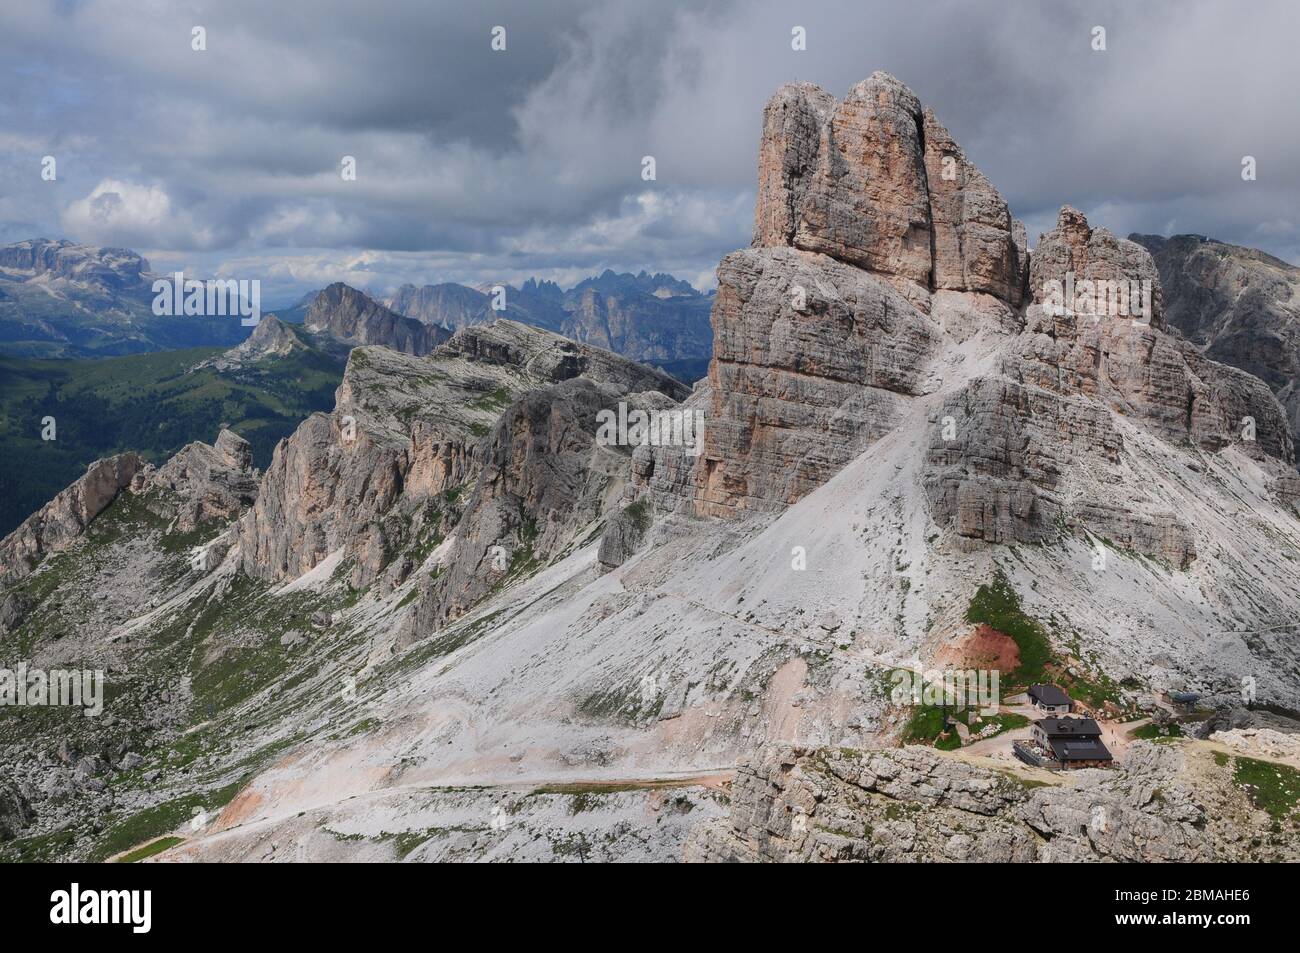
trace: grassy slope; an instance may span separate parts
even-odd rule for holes
[[[1069,674],[1067,664],[1056,655],[1046,628],[1023,612],[1019,596],[1000,569],[990,583],[980,586],[966,613],[966,621],[972,624],[984,624],[1012,638],[1020,650],[1020,667],[1013,672],[1003,673],[1000,688],[1005,697],[1016,688],[1024,688],[1036,682],[1045,681],[1057,684],[1074,699],[1083,701],[1095,708],[1100,708],[1108,702],[1118,705],[1120,696],[1117,686],[1103,673],[1090,676],[1084,673],[1080,664],[1075,666],[1076,674]]]
[[[35,360],[0,357],[0,535],[5,534],[80,475],[93,460],[129,449],[160,463],[193,439],[211,442],[224,422],[251,442],[258,466],[266,466],[276,442],[290,433],[309,412],[330,409],[343,369],[323,355],[312,351],[261,364],[241,372],[220,374],[210,369],[189,373],[187,369],[222,349],[200,348],[91,360]],[[40,440],[42,418],[49,415],[57,420],[57,441]]]
[[[81,751],[134,750],[146,759],[136,768],[103,775],[119,798],[107,814],[88,813],[86,801],[74,801],[66,808],[69,828],[0,843],[0,862],[60,859],[77,849],[96,862],[177,829],[199,808],[212,815],[230,801],[259,768],[286,748],[294,738],[280,738],[262,745],[247,736],[248,719],[239,715],[239,707],[261,691],[276,690],[257,710],[267,724],[280,724],[298,705],[324,703],[347,711],[332,677],[328,694],[305,684],[342,652],[355,651],[357,636],[333,636],[327,641],[313,630],[310,617],[315,610],[329,612],[350,605],[355,595],[342,589],[274,595],[266,584],[241,576],[217,596],[202,591],[143,633],[128,667],[107,672],[103,697],[115,720],[85,718],[79,709],[55,706],[0,709],[0,753],[18,750],[51,753],[61,740]],[[83,629],[103,600],[98,582],[124,564],[154,581],[152,591],[170,598],[192,584],[186,553],[197,537],[165,533],[166,520],[151,512],[140,497],[122,493],[92,524],[82,543],[47,559],[39,570],[16,584],[30,608],[8,645],[26,658],[40,646],[65,645],[65,633]],[[280,641],[289,631],[308,632],[321,641],[308,652],[295,652]],[[177,692],[184,697],[178,721],[158,717],[161,694]],[[93,667],[91,661],[66,652],[58,660],[63,668]],[[144,567],[127,555],[143,541],[149,563]],[[210,539],[220,526],[198,532],[198,538]],[[145,781],[146,772],[159,771],[162,779]]]

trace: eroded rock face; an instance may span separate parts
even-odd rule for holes
[[[697,513],[726,516],[741,510],[780,508],[803,497],[900,422],[907,399],[927,392],[926,369],[942,331],[961,339],[987,323],[1018,330],[1020,321],[1013,309],[1022,299],[1029,260],[1023,228],[1017,229],[1002,198],[912,92],[888,74],[877,73],[853,88],[842,102],[812,84],[792,84],[779,90],[765,108],[753,249],[728,256],[719,267],[719,288],[713,309],[714,358],[710,371],[706,447],[689,480],[682,479],[683,461],[670,450],[656,454],[651,466],[686,491]]]
[[[22,791],[10,781],[0,782],[0,841],[8,841],[19,835],[32,821],[35,816],[27,799]]]
[[[926,290],[941,289],[990,293],[1013,305],[1020,303],[1025,243],[1017,243],[1007,206],[990,182],[968,160],[946,130],[906,86],[887,74],[879,72],[853,87],[841,103],[821,88],[806,83],[787,85],[777,92],[765,109],[759,163],[759,186],[753,245],[760,247],[787,246],[826,254],[841,261]]]
[[[949,758],[926,747],[875,750],[768,748],[738,768],[732,791],[731,817],[708,822],[695,829],[684,851],[687,861],[804,862],[1196,862],[1243,859],[1257,849],[1243,832],[1252,830],[1255,814],[1242,792],[1231,788],[1227,768],[1211,769],[1206,752],[1197,755],[1198,780],[1190,781],[1186,754],[1179,750],[1140,742],[1130,748],[1122,769],[1077,771],[1061,786],[1029,787],[1010,775]],[[1272,859],[1281,860],[1295,853],[1295,844],[1282,837],[1261,848]]]
[[[333,414],[314,414],[276,448],[261,485],[257,503],[242,519],[238,530],[241,566],[247,574],[272,581],[297,578],[340,549],[351,564],[350,582],[359,588],[373,582],[395,552],[422,536],[436,531],[442,516],[424,504],[466,480],[479,432],[485,432],[495,418],[497,402],[508,400],[521,384],[516,374],[476,370],[462,359],[438,364],[382,348],[358,348],[352,352]],[[406,503],[399,512],[392,512],[400,499]]]
[[[1079,473],[1107,473],[1117,483],[1125,442],[1113,414],[1126,418],[1171,444],[1213,452],[1235,444],[1250,455],[1290,464],[1293,450],[1284,413],[1264,384],[1251,376],[1205,359],[1191,345],[1158,329],[1155,315],[1149,324],[1126,317],[1063,313],[1035,304],[1027,308],[1025,329],[1001,360],[1000,375],[977,378],[946,399],[939,413],[932,415],[925,481],[937,522],[954,527],[960,536],[991,542],[1038,542],[1054,538],[1062,529],[1083,530],[1185,569],[1195,556],[1192,528],[1161,504],[1128,494],[1122,498],[1071,490]],[[1062,211],[1062,226],[1042,243],[1062,268],[1081,268],[1080,274],[1105,275],[1150,274],[1149,256],[1139,245],[1095,237],[1083,217],[1068,209]]]
[[[111,503],[146,464],[136,453],[129,452],[97,461],[88,468],[87,472],[24,522],[0,543],[0,579],[15,579],[27,575],[47,554],[64,549],[82,535],[91,521]]]
[[[1130,235],[1152,253],[1163,287],[1166,317],[1207,357],[1253,374],[1268,384],[1287,411],[1293,441],[1300,433],[1300,268],[1254,249],[1231,245],[1198,235],[1178,235],[1167,239],[1157,236]]]
[[[644,543],[651,519],[651,510],[645,502],[637,501],[615,512],[608,517],[596,559],[603,570],[611,570],[621,565],[641,548]]]
[[[829,255],[844,262],[928,287],[931,270],[931,225],[921,137],[922,107],[913,93],[888,74],[878,73],[853,87],[842,102],[835,103],[824,91],[805,85],[782,88],[765,110],[755,241],[757,246],[788,245]]]
[[[196,369],[211,367],[219,371],[239,369],[269,358],[284,357],[295,351],[304,350],[308,347],[298,336],[292,327],[282,322],[275,315],[271,314],[262,318],[250,336],[238,345],[215,357],[196,365]]]
[[[1038,542],[1081,529],[1184,567],[1196,556],[1191,528],[1157,500],[1109,497],[1080,472],[1116,482],[1125,457],[1122,417],[1173,445],[1214,452],[1236,444],[1252,457],[1289,463],[1294,457],[1285,414],[1260,382],[1202,357],[1193,346],[1165,332],[1160,280],[1150,254],[1136,242],[1121,240],[1067,206],[1030,256],[1023,226],[1012,219],[1005,202],[930,111],[892,77],[876,73],[840,102],[809,83],[783,87],[765,108],[753,250],[728,255],[719,268],[705,450],[697,461],[661,447],[635,473],[661,507],[723,517],[748,509],[779,509],[805,496],[906,418],[916,401],[939,389],[944,400],[927,414],[931,437],[923,479],[937,522],[964,538],[992,542]],[[997,358],[978,365],[957,349],[980,334]],[[1275,475],[1278,494],[1293,492]]]
[[[208,523],[229,521],[240,515],[257,498],[258,476],[253,467],[251,446],[241,437],[228,429],[222,430],[213,446],[196,441],[189,444],[160,467],[142,472],[132,484],[132,491],[147,494],[152,488],[166,491],[157,504],[173,522],[172,531],[188,533]]]
[[[1004,200],[982,172],[971,163],[930,109],[924,111],[925,168],[933,233],[933,263],[932,286],[937,289],[987,293],[1014,306],[1020,303],[1029,264],[1023,225],[1014,223]]]
[[[837,105],[835,97],[812,83],[783,85],[765,106],[759,157],[758,187],[753,242],[755,247],[792,246],[800,226],[804,202],[822,157],[822,149],[828,145],[823,136]]]
[[[1163,332],[1163,293],[1150,253],[1137,243],[1117,240],[1103,229],[1092,230],[1080,212],[1062,208],[1057,229],[1042,238],[1033,258],[1031,282],[1038,304],[1028,309],[1026,330],[1018,353],[1006,362],[1005,373],[1016,380],[1057,393],[1098,398],[1126,416],[1136,418],[1171,442],[1191,444],[1213,452],[1231,443],[1252,443],[1250,449],[1289,462],[1293,453],[1284,412],[1259,379],[1209,360],[1182,339]],[[1041,306],[1046,283],[1068,271],[1091,280],[1149,283],[1152,288],[1152,315],[1149,323],[1126,316],[1061,313]],[[1254,424],[1251,440],[1243,440],[1243,421],[1249,416]]]
[[[1084,312],[1095,308],[1072,306],[1089,294],[1085,281],[1093,286],[1093,291],[1101,291],[1100,283],[1112,285],[1104,291],[1104,299],[1111,308],[1111,317],[1135,317],[1160,329],[1164,327],[1163,310],[1163,295],[1157,270],[1149,252],[1136,242],[1120,239],[1104,228],[1093,229],[1081,211],[1065,205],[1060,211],[1056,228],[1041,237],[1031,257],[1029,279],[1033,302],[1042,305],[1049,297],[1049,282],[1058,282],[1063,286],[1071,275],[1076,292],[1073,302],[1065,301],[1067,309]],[[1127,292],[1134,286],[1149,289],[1151,314],[1143,316]]]
[[[460,330],[431,356],[421,358],[382,348],[359,348],[352,351],[333,415],[315,414],[275,450],[256,505],[244,516],[239,529],[241,564],[247,574],[270,580],[293,579],[320,564],[329,555],[342,549],[351,584],[358,589],[372,584],[399,553],[426,549],[453,528],[467,499],[460,496],[478,474],[499,417],[524,392],[580,377],[608,384],[617,395],[644,390],[681,397],[689,391],[670,376],[622,358],[516,322],[501,321]],[[584,426],[595,427],[594,411]]]
[[[516,366],[542,382],[558,382],[580,376],[610,383],[627,392],[658,391],[676,400],[684,398],[691,390],[664,372],[628,359],[600,347],[578,343],[570,339],[511,321],[498,321],[491,325],[460,329],[439,353],[488,364]]]
[[[1112,498],[1070,492],[1078,467],[1089,471],[1118,466],[1123,440],[1108,411],[1098,404],[1064,399],[1060,395],[1000,378],[980,378],[945,402],[941,413],[930,421],[931,438],[925,466],[925,484],[936,523],[953,526],[959,536],[991,543],[1035,543],[1056,539],[1064,529],[1085,530],[1124,547],[1158,557],[1181,569],[1196,556],[1192,529],[1162,504],[1128,497]]]
[[[721,515],[744,508],[769,508],[794,502],[815,488],[872,442],[897,425],[903,398],[922,392],[922,372],[938,329],[886,282],[827,257],[786,248],[761,248],[732,253],[719,266],[719,288],[713,316],[715,340],[709,383],[712,402],[706,417],[704,450],[695,467],[695,493],[699,512]]]
[[[148,261],[130,250],[121,248],[105,248],[75,243],[65,240],[32,239],[0,247],[0,268],[20,272],[30,272],[32,276],[48,276],[55,279],[66,279],[117,289],[148,288],[145,279],[149,276],[150,266]]]
[[[596,441],[599,411],[614,408],[621,399],[640,406],[643,401],[612,386],[579,377],[526,393],[503,413],[483,451],[483,463],[439,572],[422,584],[420,599],[402,637],[409,644],[459,617],[492,590],[522,572],[531,571],[574,541],[575,532],[596,520],[617,495],[632,448],[602,446]],[[645,396],[651,404],[672,403],[656,393]]]

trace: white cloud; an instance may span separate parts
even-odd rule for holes
[[[173,242],[183,247],[208,247],[216,242],[212,228],[196,225],[188,210],[177,210],[167,192],[159,186],[138,184],[106,177],[83,198],[73,201],[62,211],[61,222],[66,234],[77,240],[104,245],[136,246]]]

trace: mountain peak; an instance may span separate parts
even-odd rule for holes
[[[884,276],[907,294],[936,289],[989,293],[1014,306],[1022,299],[1027,255],[1005,201],[909,88],[888,74],[877,72],[853,87],[841,102],[818,86],[802,82],[781,87],[765,106],[759,153],[759,181],[753,247],[789,247],[822,254]]]
[[[335,341],[351,346],[366,344],[381,344],[406,353],[425,354],[448,337],[450,332],[442,328],[424,324],[414,319],[405,317],[377,302],[364,293],[342,282],[336,282],[321,290],[308,309],[303,326],[310,332],[326,334]]]

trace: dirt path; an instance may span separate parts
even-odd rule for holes
[[[1286,756],[1249,747],[1238,747],[1214,740],[1195,740],[1195,744],[1202,746],[1211,751],[1223,753],[1233,757],[1244,757],[1300,769],[1300,755],[1294,756]]]
[[[734,767],[721,767],[698,772],[663,772],[652,776],[609,778],[595,778],[568,776],[546,778],[512,779],[506,783],[482,786],[485,794],[493,791],[538,792],[545,794],[566,794],[597,790],[610,792],[671,789],[698,787],[726,792],[734,778]],[[189,832],[183,827],[132,846],[108,858],[110,862],[164,838],[175,836],[185,838],[182,842],[148,859],[165,861],[174,850],[214,844],[282,823],[298,816],[299,812],[289,810],[237,824],[217,831],[198,833]],[[356,795],[302,812],[309,815],[327,812],[338,805],[373,802],[421,791],[441,791],[447,786],[440,784],[411,784],[387,787]]]

